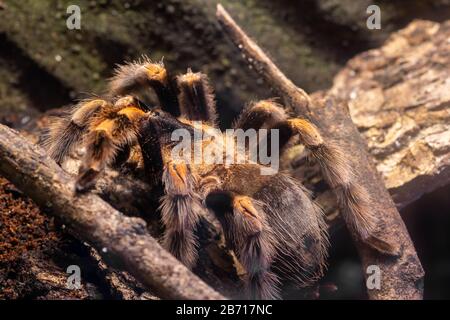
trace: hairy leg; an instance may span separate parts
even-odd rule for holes
[[[325,179],[330,186],[335,192],[340,206],[343,210],[343,216],[350,226],[352,232],[356,233],[360,238],[379,251],[385,253],[389,253],[393,250],[389,244],[375,236],[375,231],[378,223],[377,219],[370,210],[370,197],[365,189],[356,182],[350,157],[343,152],[337,141],[324,139],[316,126],[307,120],[298,118],[288,119],[281,107],[269,99],[252,105],[244,111],[237,121],[236,126],[243,129],[264,127],[268,129],[268,133],[270,137],[270,129],[277,129],[280,137],[279,146],[281,151],[293,136],[298,136],[301,142],[310,152],[312,157],[316,159],[320,166]],[[270,144],[266,146],[270,153]],[[263,141],[270,141],[269,138]]]
[[[213,126],[215,126],[217,118],[216,108],[213,91],[205,74],[201,73],[193,73],[189,68],[187,73],[177,77],[177,83],[179,90],[179,97],[181,116],[182,116],[190,120],[199,121],[204,121]]]
[[[163,110],[168,112],[175,116],[179,116],[179,111],[177,97],[170,78],[162,62],[152,62],[148,57],[143,57],[141,60],[122,65],[117,68],[114,75],[109,82],[108,95],[112,97],[126,95],[137,91],[143,88],[151,87],[156,94]]]
[[[261,208],[256,205],[255,200],[247,196],[239,195],[232,192],[215,190],[211,192],[206,198],[205,202],[208,208],[214,211],[222,225],[227,240],[236,253],[237,257],[247,272],[246,290],[248,298],[253,299],[276,299],[280,298],[279,288],[280,284],[277,276],[271,271],[271,267],[275,254],[276,250],[270,228],[266,222],[264,214]]]
[[[378,220],[371,211],[371,199],[365,188],[360,185],[356,180],[351,160],[349,155],[345,154],[339,146],[338,142],[324,139],[316,126],[307,120],[298,118],[296,119],[291,119],[277,123],[271,128],[280,130],[280,136],[287,138],[294,135],[298,135],[302,144],[309,149],[312,157],[316,159],[320,166],[325,179],[332,189],[334,190],[344,218],[350,227],[350,230],[371,246],[381,252],[389,254],[394,250],[390,244],[375,236]],[[285,139],[280,142],[281,148],[289,139]]]
[[[49,131],[43,143],[49,154],[58,164],[62,163],[70,152],[73,151],[76,146],[80,144],[83,135],[86,131],[92,118],[102,109],[112,109],[112,104],[105,100],[100,99],[84,100],[76,105],[65,117],[57,118],[53,118],[51,121]]]
[[[165,227],[165,232],[163,240],[164,247],[189,268],[193,268],[197,260],[197,254],[198,240],[195,233],[199,220],[202,215],[204,210],[199,196],[195,190],[197,179],[190,166],[183,162],[166,161],[164,167],[162,179],[164,184],[165,194],[162,198],[160,207],[161,211],[162,222]]]
[[[92,120],[89,126],[85,141],[87,149],[81,165],[79,169],[76,185],[76,190],[81,192],[93,186],[98,175],[107,165],[112,165],[119,155],[131,145],[137,141],[140,120],[147,114],[135,102],[132,98],[125,97],[117,101],[113,109],[109,110],[104,110]]]
[[[287,116],[283,108],[272,100],[263,100],[258,102],[251,104],[244,109],[239,116],[235,122],[233,127],[237,129],[241,129],[245,130],[252,129],[258,130],[264,126],[269,126],[274,124],[280,121],[287,119]]]

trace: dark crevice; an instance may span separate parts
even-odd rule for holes
[[[71,101],[70,96],[70,88],[68,88],[58,79],[36,63],[20,48],[4,34],[0,34],[0,56],[11,64],[18,73],[19,82],[15,86],[25,94],[34,108],[43,111],[58,107],[67,104]]]
[[[448,196],[450,192],[450,186],[446,186],[441,188],[423,196],[415,202],[402,209],[402,217],[414,242],[415,247],[425,272],[425,281],[424,299],[443,299],[450,297],[450,239],[448,236],[448,231],[450,227],[450,199]]]
[[[292,1],[294,0],[281,0],[278,6],[283,6],[285,15],[274,15],[274,17],[279,19],[283,23],[292,27],[299,33],[305,35],[310,45],[316,48],[321,52],[328,53],[329,57],[338,63],[343,64],[349,59],[358,53],[380,44],[367,39],[367,35],[346,25],[339,24],[327,19],[327,15],[318,6],[317,2],[312,0]],[[275,12],[282,12],[279,10],[272,10]],[[304,31],[309,29],[309,33]],[[330,50],[323,50],[327,48]]]
[[[96,51],[101,56],[100,60],[105,62],[109,66],[111,70],[115,68],[117,64],[123,64],[127,60],[126,58],[130,51],[129,46],[126,44],[121,42],[114,39],[105,37],[105,35],[97,34],[91,42],[95,45]],[[108,74],[104,76],[111,76]]]

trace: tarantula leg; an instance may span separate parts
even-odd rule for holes
[[[235,122],[233,128],[239,128],[244,130],[253,129],[257,130],[265,126],[270,126],[276,123],[287,119],[284,109],[272,100],[263,100],[256,103],[252,103],[243,110],[238,118]]]
[[[126,144],[118,149],[118,150],[111,165],[111,166],[115,168],[119,168],[129,159],[131,152],[131,146],[128,144]]]
[[[80,167],[76,183],[76,188],[77,192],[81,192],[93,186],[98,175],[107,165],[112,165],[119,151],[125,149],[137,140],[138,126],[139,121],[146,113],[138,107],[131,105],[126,105],[128,106],[114,113],[110,114],[106,118],[102,117],[93,123],[86,138],[87,150]],[[117,106],[120,106],[120,102],[118,102]]]
[[[370,211],[370,197],[365,189],[356,183],[350,160],[341,150],[337,142],[323,139],[317,127],[305,119],[294,119],[288,120],[283,108],[271,100],[264,100],[246,108],[236,122],[235,127],[244,129],[265,127],[269,129],[278,129],[280,140],[280,151],[294,135],[299,136],[302,143],[310,150],[311,154],[318,162],[327,182],[336,192],[340,207],[344,208],[343,213],[344,219],[349,222],[352,230],[364,241],[380,252],[389,254],[395,251],[392,246],[374,235],[378,222],[376,218]],[[269,154],[271,145],[266,145]],[[265,139],[260,141],[270,141],[270,139]]]
[[[245,196],[241,196],[235,195],[232,204],[234,213],[238,215],[242,220],[242,227],[248,230],[247,234],[256,234],[263,231],[262,218],[254,206],[252,202],[251,198]]]
[[[172,254],[189,268],[194,267],[197,259],[197,254],[198,240],[195,233],[203,208],[198,194],[194,191],[197,180],[189,165],[183,162],[168,161],[165,164],[162,178],[165,190],[165,194],[162,198],[160,209],[161,209],[162,222],[166,229],[163,240],[163,244]]]
[[[179,98],[181,115],[189,120],[200,121],[204,121],[214,126],[217,119],[216,106],[213,91],[205,74],[199,72],[194,74],[189,68],[187,73],[177,77],[177,83],[179,90]]]
[[[253,299],[276,299],[280,298],[279,288],[280,284],[278,277],[270,270],[275,254],[275,249],[272,238],[270,226],[267,225],[262,209],[255,205],[255,200],[247,196],[238,195],[228,191],[221,191],[217,190],[210,193],[206,198],[205,202],[208,208],[214,211],[222,226],[227,240],[236,253],[239,260],[247,272],[246,287],[248,298]]]
[[[108,93],[111,97],[129,94],[145,87],[149,86],[153,89],[157,96],[161,105],[161,108],[175,116],[179,115],[178,101],[167,71],[162,62],[156,63],[145,57],[142,60],[119,66],[115,71],[114,75],[111,79],[109,84]]]
[[[320,166],[325,179],[330,186],[334,189],[337,196],[338,203],[343,210],[343,218],[350,224],[351,231],[356,233],[364,241],[380,252],[389,254],[395,251],[390,244],[376,237],[375,232],[378,223],[378,219],[374,216],[370,210],[371,206],[371,199],[365,188],[359,185],[356,181],[351,162],[347,155],[343,153],[337,142],[330,140],[325,141],[316,126],[307,120],[297,118],[279,122],[270,129],[279,129],[281,138],[280,145],[280,149],[287,143],[290,137],[294,135],[298,135],[301,142],[310,150],[312,157],[316,159]]]
[[[61,164],[70,152],[81,142],[83,133],[85,132],[93,116],[98,113],[102,109],[107,109],[112,108],[112,105],[107,101],[100,99],[94,99],[81,102],[72,109],[66,117],[56,118],[51,122],[49,131],[43,143],[44,147],[48,150],[49,155],[59,164]]]
[[[158,138],[159,137],[158,132],[154,125],[147,119],[144,119],[141,121],[138,138],[144,164],[145,172],[148,182],[152,185],[156,185],[160,183],[161,179],[161,174],[163,171],[164,165],[161,152],[161,146],[160,142]]]

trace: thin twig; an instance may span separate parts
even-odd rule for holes
[[[142,219],[125,216],[97,196],[92,194],[74,195],[74,182],[71,176],[63,170],[38,147],[30,143],[13,130],[0,124],[0,174],[13,183],[47,212],[60,219],[76,237],[93,245],[106,261],[129,272],[147,288],[162,298],[171,299],[226,299],[191,272],[169,253],[160,246],[156,240],[149,235],[145,223]]]
[[[369,284],[373,278],[368,278],[373,274],[377,277],[376,270],[380,271],[380,289],[376,284],[367,288],[369,299],[423,299],[423,282],[424,272],[406,228],[367,151],[367,147],[352,121],[347,108],[330,97],[317,97],[313,99],[303,90],[295,86],[268,57],[260,47],[245,34],[222,6],[218,4],[217,11],[217,18],[224,32],[240,50],[248,62],[276,92],[283,99],[285,104],[299,115],[306,117],[319,126],[325,137],[336,139],[342,142],[342,146],[347,154],[352,155],[356,176],[357,183],[365,188],[375,201],[371,205],[370,210],[382,221],[376,236],[395,246],[396,256],[383,255],[360,240],[357,235],[352,234],[362,260],[364,271],[372,270],[364,273]],[[366,269],[370,266],[375,266],[380,269]]]
[[[257,44],[248,37],[244,32],[235,22],[224,8],[219,4],[217,7],[217,16],[222,26],[225,33],[229,36],[232,41],[240,50],[247,61],[273,88],[283,99],[287,105],[291,106],[300,114],[308,114],[311,101],[309,95],[302,89],[297,87],[291,80],[286,77]]]

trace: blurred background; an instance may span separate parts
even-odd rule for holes
[[[210,0],[120,1],[116,0],[68,1],[0,0],[0,122],[19,129],[27,128],[36,117],[52,109],[69,105],[78,99],[103,92],[116,64],[137,59],[144,53],[156,61],[164,58],[165,65],[174,75],[183,72],[189,67],[208,74],[216,91],[221,125],[226,128],[245,104],[251,101],[273,96],[270,89],[249,69],[236,49],[222,34],[215,20],[215,6],[220,1]],[[345,65],[349,59],[362,52],[381,46],[392,33],[406,26],[416,18],[440,22],[450,19],[450,0],[377,0],[296,0],[243,0],[239,1],[223,0],[222,4],[227,8],[236,20],[268,53],[283,71],[299,86],[310,92],[327,89],[332,86],[334,77]],[[31,288],[32,276],[23,274],[22,255],[28,251],[41,249],[46,246],[53,250],[48,242],[61,237],[49,221],[42,217],[12,185],[2,180],[0,191],[0,212],[3,216],[0,229],[0,298],[33,298],[51,295],[43,289],[37,293]],[[450,298],[450,187],[446,186],[435,189],[403,208],[401,212],[415,245],[426,272],[425,287],[425,298],[432,299]],[[336,289],[321,292],[321,298],[333,299],[342,298],[366,298],[358,255],[344,227],[333,231],[330,266],[322,284],[331,284]],[[32,226],[32,238],[13,240],[10,229],[12,219],[18,219],[16,227],[24,233],[29,232],[22,224],[14,213],[24,211]],[[383,27],[379,30],[369,30],[366,25],[367,16],[366,7],[376,3],[381,9]],[[69,30],[66,25],[67,7],[74,4],[81,8],[81,30]],[[77,252],[72,259],[82,259],[84,251],[63,240],[64,244]],[[105,293],[98,293],[98,297],[104,297]],[[22,287],[13,280],[21,281]]]

